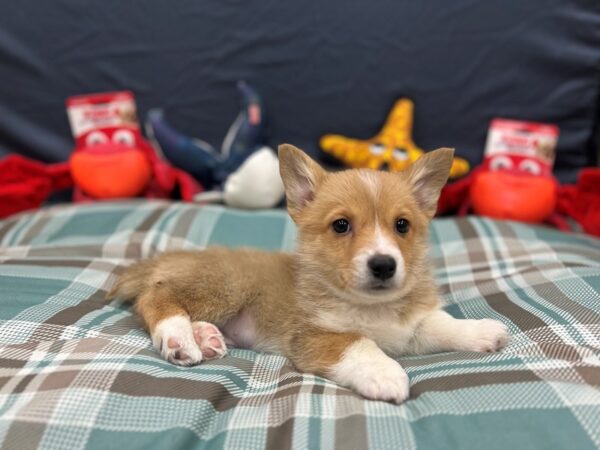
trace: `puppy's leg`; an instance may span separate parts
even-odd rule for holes
[[[154,346],[165,359],[175,364],[186,366],[198,364],[203,360],[208,360],[222,357],[226,354],[227,350],[222,334],[216,326],[210,323],[201,321],[192,322],[185,302],[178,301],[176,296],[167,289],[156,288],[150,290],[139,297],[136,303],[136,309],[144,321],[152,339]]]
[[[417,353],[427,353],[451,351],[496,352],[505,346],[509,339],[507,328],[503,323],[492,319],[472,320],[465,320],[457,319],[442,310],[436,310],[425,317],[417,327],[412,343],[412,352]]]
[[[371,340],[356,334],[337,333],[322,331],[305,331],[293,340],[290,357],[299,370],[323,376],[349,388],[368,399],[389,401],[400,403],[408,397],[409,391],[409,380],[407,374],[397,362],[388,356]]]

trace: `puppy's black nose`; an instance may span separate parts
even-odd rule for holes
[[[396,263],[395,259],[390,256],[378,254],[372,257],[368,260],[367,264],[373,276],[378,279],[382,280],[386,280],[390,278],[395,274],[396,268]]]

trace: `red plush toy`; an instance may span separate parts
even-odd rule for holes
[[[132,197],[140,195],[153,198],[168,198],[178,184],[183,199],[191,201],[194,195],[202,190],[199,184],[186,173],[173,167],[159,158],[151,144],[142,137],[138,124],[135,104],[132,92],[119,92],[72,97],[67,100],[67,109],[76,146],[70,160],[72,175],[76,185],[75,200],[122,198]]]
[[[83,192],[97,199],[133,197],[139,195],[147,186],[152,174],[149,160],[139,148],[125,144],[113,142],[109,143],[100,143],[75,151],[70,159],[70,165],[71,173],[76,184]]]
[[[499,119],[495,119],[491,124],[483,163],[472,171],[468,177],[448,186],[443,190],[438,209],[440,213],[458,209],[459,214],[465,214],[471,209],[477,214],[498,219],[506,219],[534,223],[539,223],[549,220],[554,220],[553,214],[556,206],[558,184],[552,173],[552,164],[556,142],[558,137],[558,128],[552,125]]]
[[[572,217],[581,225],[585,232],[595,236],[600,237],[600,168],[590,168],[582,169],[579,175],[577,184],[563,186],[559,188],[557,211],[562,214]]]
[[[22,211],[39,207],[53,192],[74,187],[73,201],[81,201],[142,196],[149,198],[170,198],[177,193],[184,201],[192,201],[194,196],[203,189],[188,173],[175,168],[158,156],[151,144],[142,137],[137,122],[132,94],[128,92],[90,95],[70,98],[67,102],[69,116],[76,144],[69,162],[48,165],[12,154],[0,162],[0,218]]]
[[[586,168],[581,171],[576,185],[560,186],[550,171],[558,130],[553,126],[523,122],[494,120],[487,140],[485,161],[466,177],[448,185],[443,189],[438,206],[438,215],[453,212],[464,215],[471,211],[484,216],[535,223],[545,222],[565,231],[573,230],[566,218],[567,216],[579,223],[585,232],[600,237],[600,168]]]
[[[553,176],[549,164],[539,159],[520,155],[506,154],[498,156],[487,156],[483,163],[473,174],[469,194],[472,206],[476,214],[494,218],[505,219],[534,223],[543,222],[550,217],[555,208],[557,196],[557,182]]]
[[[47,198],[53,192],[72,187],[72,181],[69,171],[69,163],[60,163],[52,165],[47,165],[14,154],[9,156],[0,162],[0,218],[25,210],[39,207]]]

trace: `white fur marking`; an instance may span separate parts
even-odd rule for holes
[[[350,388],[368,399],[390,401],[401,403],[409,396],[409,379],[403,368],[395,361],[389,357],[372,341],[364,337],[349,346],[344,353],[342,359],[330,370],[330,378],[340,384]]]
[[[509,339],[507,327],[501,322],[490,319],[474,320],[470,319],[460,320],[453,317],[444,311],[439,310],[425,316],[418,328],[414,343],[414,353],[426,353],[442,351],[496,352],[507,344]]]
[[[380,226],[379,222],[377,222],[373,239],[370,244],[357,253],[353,259],[357,276],[357,283],[360,288],[366,288],[372,279],[371,273],[368,267],[368,260],[373,256],[377,254],[386,255],[390,256],[396,260],[396,271],[392,279],[393,288],[399,287],[404,279],[405,273],[405,265],[403,256],[397,245],[384,234]]]
[[[459,350],[463,350],[479,352],[496,352],[503,348],[509,341],[508,329],[503,323],[492,319],[483,319],[479,320],[465,320],[461,321],[463,326],[463,332],[466,332],[466,336],[461,335],[457,336],[457,340],[456,344]]]
[[[380,181],[375,171],[363,170],[359,171],[359,175],[362,180],[368,189],[369,189],[375,200],[379,195],[380,185]]]
[[[319,311],[317,321],[318,325],[336,332],[355,332],[374,341],[384,352],[394,355],[405,354],[411,350],[411,344],[416,328],[422,319],[423,315],[416,315],[408,320],[400,320],[401,309],[390,308],[388,304],[382,303],[377,304],[372,299],[371,302],[359,304],[350,302],[338,302],[330,309]]]
[[[391,289],[384,291],[368,292],[368,291],[352,288],[341,289],[336,286],[325,279],[320,280],[321,285],[330,291],[334,295],[340,299],[346,300],[349,304],[357,306],[372,306],[376,304],[383,304],[391,302],[396,302],[406,294],[402,289]]]
[[[203,356],[201,351],[195,342],[191,322],[187,317],[180,315],[170,317],[159,322],[154,329],[152,335],[152,340],[155,347],[161,354],[163,358],[174,364],[186,366],[197,364],[202,361]],[[169,348],[168,341],[173,338],[182,344],[175,348]]]

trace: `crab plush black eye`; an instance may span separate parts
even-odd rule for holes
[[[344,234],[350,231],[351,227],[349,222],[345,219],[341,218],[343,219],[339,219],[335,220],[332,224],[332,227],[335,232],[339,234]]]
[[[397,220],[396,225],[396,231],[401,234],[404,234],[408,232],[410,224],[409,224],[408,220],[404,219],[405,218],[401,218]]]

